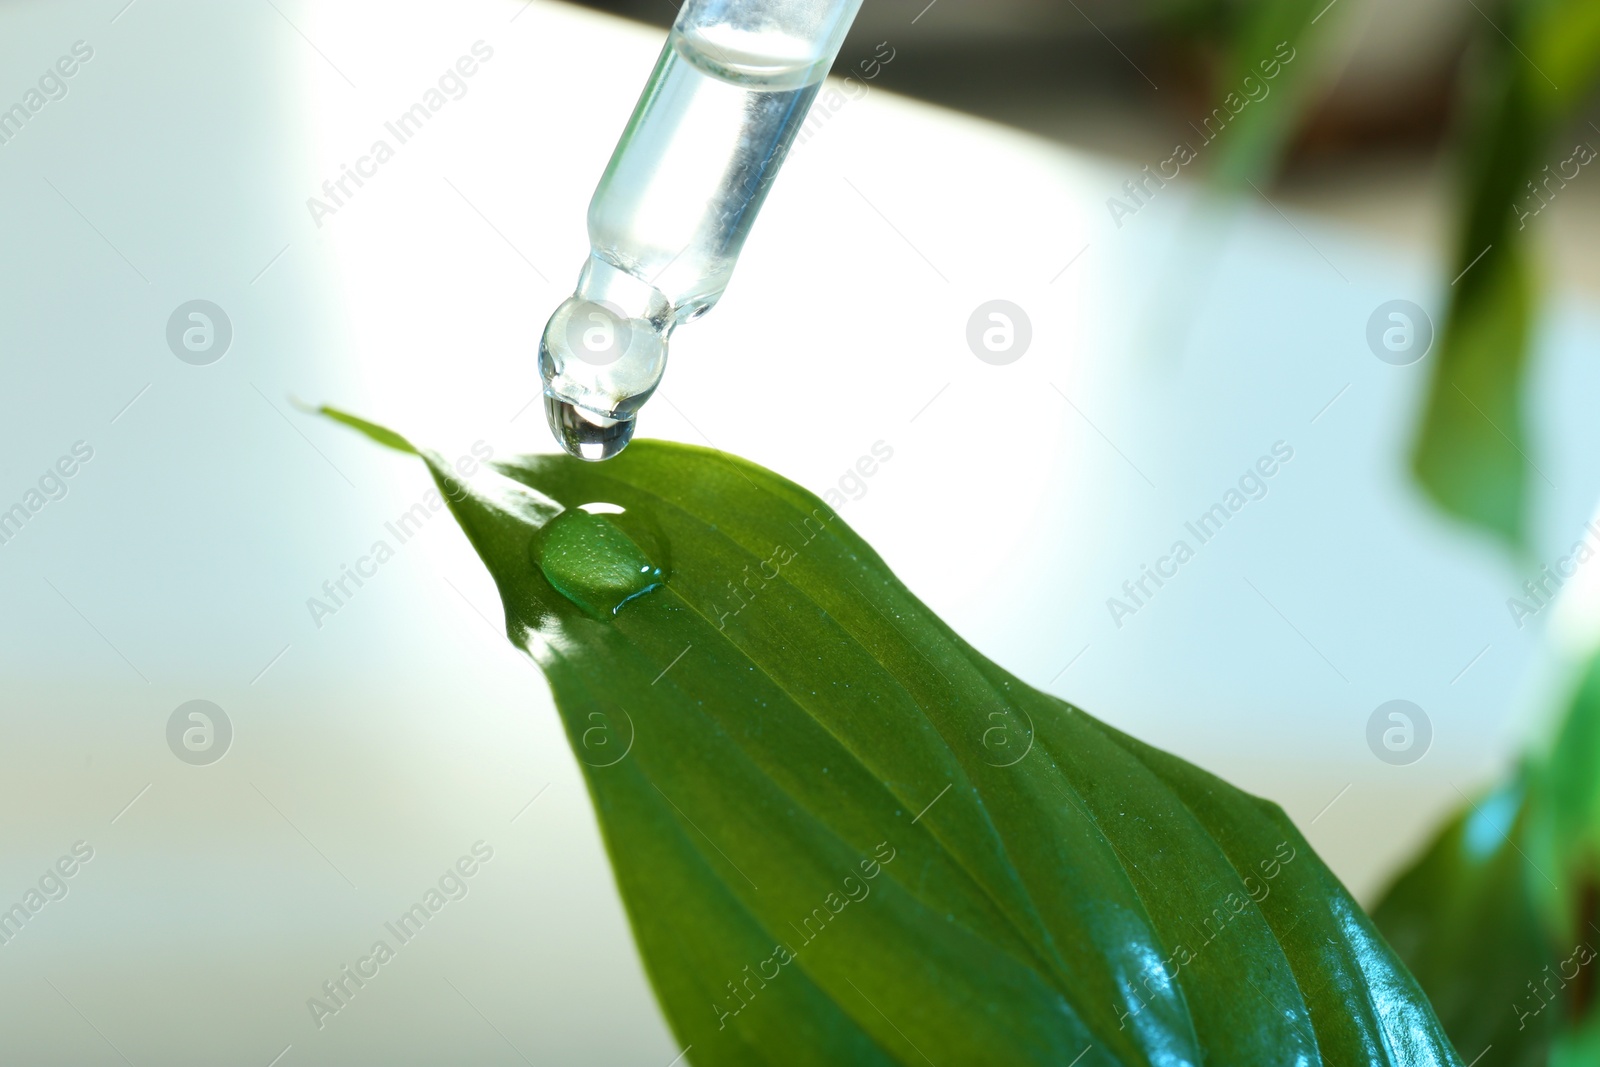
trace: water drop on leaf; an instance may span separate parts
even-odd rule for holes
[[[597,514],[575,508],[562,513],[541,529],[532,542],[532,558],[555,590],[598,618],[616,614],[626,603],[663,585],[666,569],[650,557],[609,514]]]

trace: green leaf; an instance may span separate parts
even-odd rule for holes
[[[1557,1036],[1552,1048],[1549,1067],[1591,1067],[1600,1061],[1600,1018],[1590,1017],[1588,1021],[1573,1029]]]
[[[1450,304],[1433,363],[1430,389],[1411,463],[1419,481],[1444,510],[1494,533],[1514,549],[1523,547],[1523,523],[1530,465],[1522,418],[1522,370],[1526,355],[1533,286],[1523,247],[1522,224],[1512,210],[1523,199],[1533,160],[1550,133],[1531,99],[1526,73],[1511,65],[1519,59],[1508,44],[1498,49],[1491,74],[1480,79],[1474,131],[1465,162],[1468,186],[1467,213],[1459,241]]]
[[[1227,61],[1218,91],[1250,99],[1220,138],[1220,155],[1210,176],[1219,186],[1236,189],[1268,179],[1288,146],[1316,86],[1323,43],[1330,39],[1331,17],[1319,39],[1312,22],[1328,11],[1327,0],[1271,0],[1250,5],[1240,13],[1240,21],[1229,36]],[[1289,47],[1290,62],[1283,62],[1282,46]],[[1267,70],[1277,71],[1274,78],[1263,77]]]
[[[1373,911],[1373,920],[1425,989],[1452,1041],[1467,1057],[1482,1055],[1476,1067],[1544,1067],[1553,1038],[1566,1013],[1563,1005],[1549,1006],[1534,990],[1559,961],[1541,930],[1528,879],[1535,876],[1522,850],[1527,817],[1524,783],[1520,778],[1453,817],[1413,866],[1402,874]]]
[[[1207,164],[1210,182],[1227,192],[1239,192],[1251,183],[1266,183],[1279,163],[1328,69],[1324,59],[1328,45],[1336,45],[1339,38],[1333,28],[1344,14],[1344,7],[1321,0],[1147,0],[1145,8],[1168,47],[1188,56],[1214,77],[1201,89],[1205,102],[1197,115],[1192,105],[1185,108],[1198,139],[1182,138],[1198,151],[1215,141],[1214,156]]]
[[[1600,905],[1600,658],[1600,654],[1591,659],[1575,685],[1566,715],[1547,756],[1537,766],[1534,789],[1530,793],[1525,845],[1531,865],[1545,874],[1530,883],[1551,937],[1562,944],[1593,937],[1600,946],[1597,909]]]
[[[1444,510],[1495,535],[1516,550],[1525,547],[1527,497],[1532,477],[1542,479],[1525,432],[1523,378],[1536,302],[1535,277],[1529,265],[1526,234],[1546,199],[1557,197],[1566,183],[1556,171],[1576,146],[1556,144],[1557,133],[1586,100],[1600,66],[1600,8],[1590,0],[1518,0],[1480,28],[1482,57],[1468,82],[1466,137],[1462,158],[1465,198],[1447,314],[1436,352],[1430,390],[1411,463],[1420,483]],[[1580,133],[1591,147],[1600,142]]]
[[[695,1064],[1167,1065],[1460,1064],[1413,980],[1281,811],[1017,681],[963,642],[897,581],[880,558],[818,498],[758,466],[704,449],[640,440],[618,458],[596,466],[562,456],[517,458],[465,485],[439,455],[423,453],[443,494],[500,588],[509,635],[544,669],[586,779],[643,960],[669,1022]]]
[[[1522,384],[1533,289],[1519,240],[1502,231],[1483,247],[1490,249],[1462,281],[1463,288],[1453,300],[1439,348],[1427,404],[1411,462],[1421,484],[1445,511],[1487,530],[1515,549],[1522,549],[1530,464],[1522,411]]]
[[[1420,859],[1398,879],[1374,911],[1373,918],[1430,997],[1451,1039],[1467,1056],[1492,1044],[1480,1067],[1600,1063],[1600,1017],[1595,996],[1600,985],[1600,759],[1600,657],[1594,657],[1581,673],[1550,753],[1519,768],[1512,781],[1450,821]]]
[[[419,454],[417,450],[406,438],[395,432],[356,416],[325,405],[313,408],[301,405],[302,409],[314,414],[319,414],[357,430],[376,442],[394,450],[409,454]]]

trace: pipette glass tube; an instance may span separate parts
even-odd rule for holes
[[[676,326],[705,314],[721,297],[753,222],[859,7],[861,0],[687,0],[587,209],[590,255],[582,268],[575,292],[551,316],[540,343],[540,367],[550,428],[566,451],[585,460],[603,460],[620,452],[632,437],[637,413],[663,378],[670,335]]]

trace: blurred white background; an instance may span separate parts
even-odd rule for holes
[[[448,517],[435,517],[333,615],[316,621],[306,606],[429,487],[420,465],[299,412],[289,398],[340,404],[448,450],[549,451],[533,357],[540,328],[586,256],[585,204],[660,47],[660,31],[547,1],[314,5],[286,0],[101,0],[0,9],[0,106],[9,106],[79,40],[94,54],[1,148],[0,509],[17,502],[80,440],[94,456],[0,548],[0,905],[9,906],[80,839],[95,855],[0,951],[0,1061],[30,1064],[668,1064],[677,1054],[637,962],[581,783],[540,675],[503,640],[494,588]],[[1118,226],[1104,206],[1139,166],[875,90],[836,106],[793,153],[719,308],[675,337],[672,366],[639,431],[741,453],[810,487],[854,495],[841,512],[964,637],[1027,681],[1281,803],[1352,890],[1368,901],[1439,816],[1508,764],[1550,687],[1541,616],[1518,630],[1505,605],[1530,575],[1429,510],[1402,468],[1428,364],[1381,363],[1365,341],[1373,309],[1406,298],[1442,321],[1450,274],[1428,224],[1393,225],[1382,185],[1217,203],[1187,174]],[[1566,554],[1598,498],[1594,298],[1576,287],[1552,301],[1539,335],[1531,424],[1540,562]],[[494,850],[455,901],[320,1028],[306,1005],[478,841]],[[1294,457],[1152,599],[1118,626],[1106,606],[1279,441]],[[493,56],[333,214],[315,220],[306,203],[359,158],[478,41]],[[1367,718],[1389,699],[1413,700],[1432,722],[1431,748],[1408,766],[1380,762],[1366,743]],[[1032,322],[1029,348],[1003,367],[979,361],[965,341],[969,316],[993,298],[1015,302]],[[195,767],[168,749],[168,717],[189,699],[214,701],[233,727],[224,758]],[[232,325],[228,351],[206,366],[176,359],[165,334],[174,309],[196,298],[215,302]],[[859,483],[846,476],[881,441],[894,457]]]

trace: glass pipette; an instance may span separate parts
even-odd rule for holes
[[[540,343],[540,367],[550,428],[566,451],[585,460],[603,460],[620,452],[633,436],[636,414],[662,380],[672,329],[705,314],[721,297],[760,207],[860,5],[861,0],[686,0],[588,208],[589,253],[574,292],[551,316]]]

